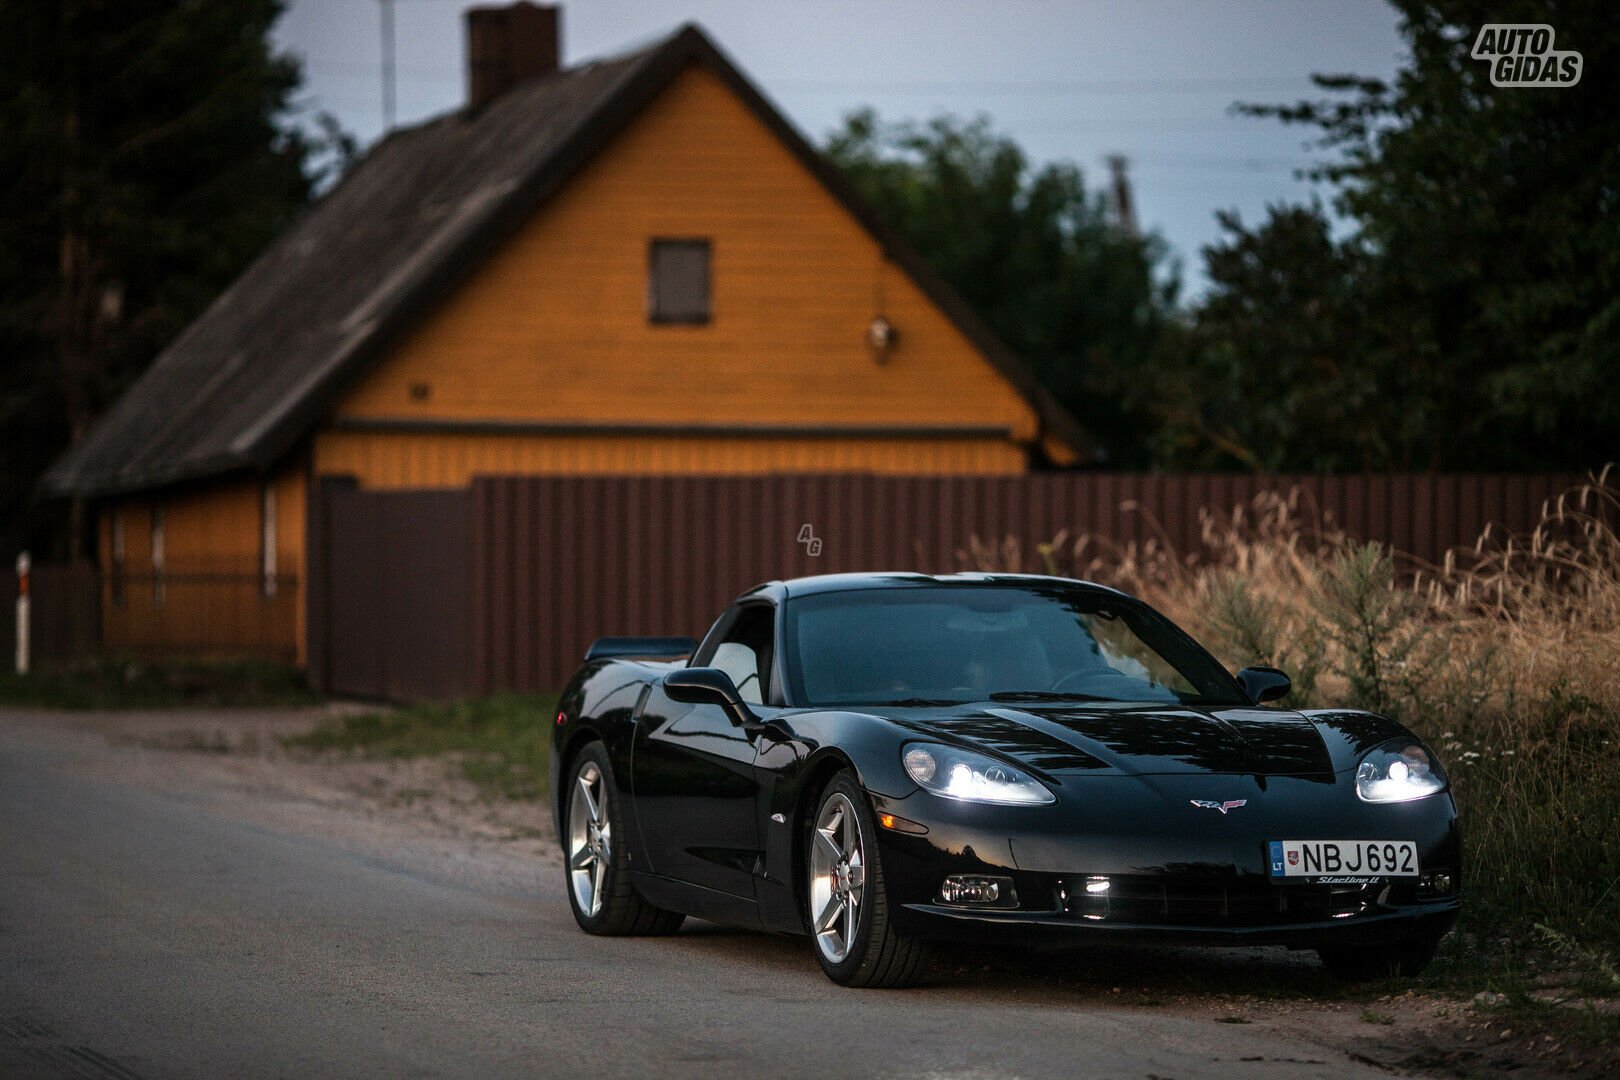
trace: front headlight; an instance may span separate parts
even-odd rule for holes
[[[986,755],[934,743],[910,743],[901,749],[904,767],[913,780],[926,790],[944,797],[975,802],[1015,805],[1040,805],[1055,802],[1055,796],[1040,783],[1017,768]]]
[[[1364,802],[1387,803],[1415,800],[1442,791],[1446,783],[1444,773],[1423,747],[1407,741],[1396,741],[1374,750],[1363,759],[1357,770],[1356,785],[1358,795]]]

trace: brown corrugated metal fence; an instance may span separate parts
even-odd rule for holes
[[[1121,544],[1154,539],[1191,552],[1201,544],[1201,510],[1226,514],[1263,492],[1299,490],[1303,516],[1325,518],[1355,536],[1376,539],[1435,563],[1452,547],[1471,544],[1489,521],[1520,531],[1535,525],[1544,500],[1581,481],[1580,475],[1309,476],[1084,474],[984,478],[829,475],[742,477],[483,477],[463,492],[370,492],[328,488],[329,687],[340,692],[385,697],[438,697],[503,689],[554,690],[570,675],[592,638],[611,634],[701,634],[729,599],[748,586],[773,578],[872,569],[952,570],[970,541],[1017,537],[1027,553],[1062,530],[1090,533]],[[800,541],[806,525],[820,545]]]

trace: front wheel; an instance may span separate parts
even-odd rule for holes
[[[575,759],[569,774],[572,779],[564,825],[567,893],[577,924],[588,933],[602,935],[653,935],[674,933],[685,919],[683,914],[655,908],[636,893],[629,879],[627,855],[615,838],[623,835],[618,795],[605,746],[593,741]]]
[[[1321,947],[1316,950],[1327,969],[1340,980],[1348,982],[1361,982],[1398,977],[1418,976],[1430,963],[1438,947],[1439,937],[1422,937],[1391,944]]]
[[[902,936],[893,929],[875,833],[876,825],[865,794],[849,771],[839,773],[825,790],[811,824],[806,862],[810,930],[818,958],[827,976],[840,985],[877,988],[896,988],[916,984],[927,964],[927,945]]]

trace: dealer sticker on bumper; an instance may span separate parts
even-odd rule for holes
[[[1282,840],[1269,842],[1270,876],[1274,878],[1306,877],[1311,878],[1365,875],[1384,877],[1418,876],[1419,872],[1417,845],[1410,841],[1362,840]]]

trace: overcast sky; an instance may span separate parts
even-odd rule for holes
[[[1311,159],[1303,130],[1228,113],[1234,100],[1289,101],[1311,93],[1311,72],[1342,72],[1389,77],[1403,56],[1394,10],[1381,0],[985,0],[575,0],[563,3],[563,57],[567,64],[618,51],[666,33],[685,21],[698,21],[811,139],[819,144],[849,110],[869,103],[886,119],[986,114],[1038,162],[1059,159],[1077,163],[1091,185],[1106,183],[1105,156],[1118,152],[1130,158],[1140,221],[1166,236],[1180,262],[1190,292],[1203,288],[1201,246],[1217,237],[1214,210],[1233,207],[1253,222],[1270,202],[1308,200],[1313,187],[1293,172]],[[381,133],[380,0],[293,0],[276,32],[281,45],[305,60],[305,107],[333,112],[366,145]],[[453,108],[464,98],[462,0],[395,0],[399,121],[404,124]]]

